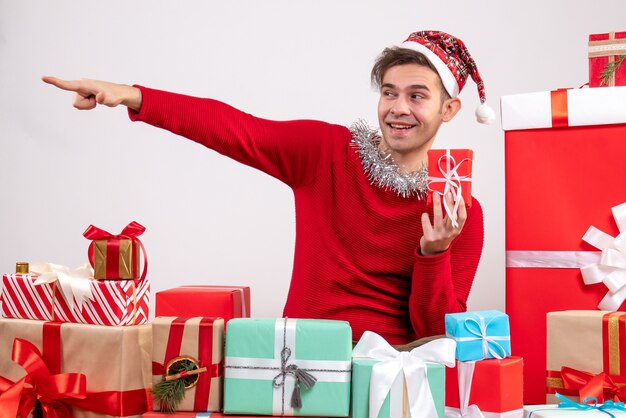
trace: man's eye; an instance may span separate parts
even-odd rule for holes
[[[393,97],[394,95],[395,94],[391,91],[383,91],[383,96],[388,97]]]
[[[418,94],[413,94],[415,95],[411,95],[411,99],[414,100],[418,100],[422,99],[422,96]]]

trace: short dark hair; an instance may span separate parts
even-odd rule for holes
[[[442,103],[451,97],[445,88],[437,70],[424,54],[412,49],[397,47],[385,48],[377,58],[371,71],[371,82],[373,86],[379,89],[382,85],[382,81],[386,72],[391,68],[395,66],[407,64],[415,64],[427,67],[435,72],[440,82],[441,98]]]

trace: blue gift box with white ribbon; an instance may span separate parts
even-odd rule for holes
[[[496,310],[479,311],[450,314],[445,315],[446,336],[453,339],[457,342],[456,351],[456,358],[460,361],[471,361],[492,358],[502,359],[511,355],[510,339],[509,318],[506,314]]]

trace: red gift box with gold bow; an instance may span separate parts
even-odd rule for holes
[[[589,65],[589,87],[616,86],[626,86],[626,31],[620,32],[613,32],[589,35],[588,49]]]
[[[90,225],[83,234],[88,239],[93,240],[88,249],[89,260],[94,270],[94,279],[144,279],[147,272],[147,261],[145,249],[138,237],[145,231],[145,227],[134,221],[126,226],[119,234],[112,234],[100,228]],[[143,253],[144,259],[143,272],[140,273],[140,249]]]
[[[596,397],[600,403],[609,400],[620,403],[626,401],[626,355],[621,348],[626,344],[626,312],[590,311],[573,311],[551,312],[547,314],[547,377],[546,382],[547,402],[558,403],[558,399],[553,396],[556,392],[570,397],[577,402],[581,402],[588,397]]]
[[[175,411],[220,411],[222,406],[223,353],[224,341],[224,320],[220,318],[197,317],[193,318],[171,317],[156,317],[153,323],[153,380],[154,386],[165,379],[185,379],[184,399],[176,406]],[[167,410],[167,405],[163,405],[155,397],[154,410]],[[180,369],[184,369],[185,373],[180,373]]]
[[[598,250],[582,239],[591,225],[615,237],[619,232],[610,209],[625,201],[626,179],[626,165],[623,161],[626,150],[626,87],[615,87],[610,89],[586,88],[536,92],[501,97],[502,122],[505,134],[506,238],[506,311],[510,320],[512,355],[524,357],[524,404],[541,404],[545,402],[546,343],[545,316],[547,312],[575,309],[596,309],[608,290],[603,284],[584,285],[580,268],[590,264],[587,258]]]
[[[0,319],[0,417],[29,416],[37,400],[44,417],[75,418],[116,417],[137,418],[149,409],[151,378],[150,362],[151,340],[151,327],[147,325],[127,327],[115,327],[13,319]]]

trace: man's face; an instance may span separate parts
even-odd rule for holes
[[[381,148],[391,153],[392,157],[402,160],[422,160],[426,158],[426,153],[431,146],[438,130],[443,121],[450,120],[454,114],[450,116],[445,102],[442,107],[441,96],[441,83],[437,74],[430,68],[416,64],[404,64],[389,68],[384,75],[382,82],[378,107],[378,117],[382,135]]]

